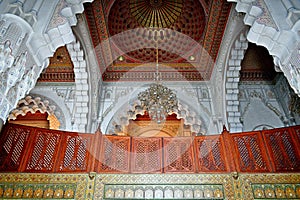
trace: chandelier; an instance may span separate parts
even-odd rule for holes
[[[141,103],[142,108],[148,112],[150,119],[158,124],[159,124],[163,123],[168,115],[176,111],[178,107],[178,103],[176,95],[172,90],[164,86],[160,83],[160,74],[158,70],[159,65],[158,62],[158,46],[156,49],[156,71],[154,74],[154,79],[155,83],[151,84],[149,88],[144,91],[139,93],[138,95],[138,99]]]

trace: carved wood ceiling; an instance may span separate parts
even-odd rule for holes
[[[50,63],[48,67],[41,74],[38,80],[38,82],[75,82],[74,67],[67,49],[65,46],[62,46],[57,49],[54,55],[50,59]]]
[[[158,58],[162,81],[196,81],[209,80],[217,57],[230,10],[231,4],[223,0],[100,0],[95,0],[94,2],[85,4],[85,14],[102,76],[104,81],[154,81],[154,76],[156,59]],[[266,50],[249,43],[249,47],[244,57],[240,74],[241,81],[273,80],[276,75],[272,58]],[[57,49],[54,55],[50,60],[50,64],[37,81],[41,82],[75,82],[73,63],[65,46]],[[155,54],[158,48],[158,55]]]
[[[178,81],[183,80],[194,81],[209,80],[213,69],[213,66],[218,54],[220,45],[231,7],[231,4],[223,0],[145,0],[141,1],[135,0],[96,0],[90,4],[85,4],[85,13],[89,27],[91,36],[104,82],[105,81],[152,81],[155,70],[156,53],[156,47],[158,50],[159,69],[161,73],[161,77],[163,81]]]
[[[277,73],[276,72],[274,68],[273,57],[271,56],[266,48],[249,42],[248,44],[248,48],[245,53],[244,58],[241,64],[240,79],[242,81],[260,81],[262,80],[267,81],[273,81]]]

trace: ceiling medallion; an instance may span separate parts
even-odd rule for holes
[[[150,0],[150,5],[153,7],[158,8],[158,7],[162,6],[163,2],[163,0]]]
[[[179,16],[181,15],[183,4],[182,0],[130,0],[130,8],[131,14],[137,21],[141,26],[145,27],[162,28],[166,28],[172,26]]]
[[[138,99],[141,103],[142,108],[148,112],[150,119],[158,124],[159,124],[163,123],[168,115],[173,113],[177,111],[178,109],[178,101],[175,93],[170,89],[164,86],[160,83],[160,75],[158,67],[159,67],[158,60],[158,46],[156,49],[156,71],[154,75],[155,79],[154,78],[155,83],[150,85],[150,88],[149,88],[144,91],[139,93],[138,95]]]

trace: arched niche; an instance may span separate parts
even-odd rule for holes
[[[20,100],[19,101],[16,108],[12,110],[8,117],[8,121],[11,123],[19,124],[38,127],[45,128],[55,129],[59,129],[60,125],[60,123],[55,114],[56,105],[51,105],[48,100],[44,100],[39,97],[26,96],[26,97]]]
[[[207,111],[205,111],[198,105],[199,109],[196,109],[192,106],[183,101],[179,100],[178,107],[178,112],[173,113],[179,121],[182,119],[182,126],[187,126],[190,128],[190,132],[196,135],[205,135],[209,126],[209,122],[210,122]],[[105,134],[117,134],[117,132],[122,132],[126,129],[130,122],[130,120],[134,120],[137,119],[137,115],[144,115],[146,111],[142,109],[138,101],[134,101],[136,102],[131,106],[126,103],[119,102],[114,105],[119,105],[118,109],[109,111],[114,115],[108,114],[106,117],[110,116],[109,122],[107,123],[107,127],[102,127],[102,129],[105,128]],[[154,129],[158,129],[162,130],[162,126],[161,128],[155,127],[154,121],[153,123],[148,125]],[[170,136],[174,135],[169,132]],[[108,120],[107,118],[103,120]],[[148,127],[147,129],[152,129]]]
[[[168,115],[166,121],[159,123],[159,124],[151,120],[147,112],[144,112],[143,115],[137,114],[135,120],[130,119],[128,125],[124,126],[117,125],[113,128],[115,128],[115,134],[120,135],[126,135],[136,137],[164,137],[187,136],[191,136],[195,134],[196,133],[191,132],[191,128],[189,125],[185,125],[183,119],[178,119],[176,114],[174,113],[170,115]]]

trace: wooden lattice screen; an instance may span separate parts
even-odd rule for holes
[[[99,165],[97,171],[102,172],[122,172],[124,173],[129,172],[130,144],[130,137],[107,136],[102,137],[102,142],[100,154],[100,160]]]
[[[149,138],[145,137],[131,137],[103,135],[99,133],[93,134],[87,134],[58,131],[12,124],[7,124],[1,133],[0,140],[1,149],[0,154],[0,172],[90,172],[94,171],[100,173],[210,173],[243,172],[253,173],[268,172],[300,172],[300,126],[253,132],[230,134],[225,130],[219,135],[208,136],[164,138],[156,137]]]
[[[232,134],[233,145],[234,145],[236,156],[233,157],[235,157],[236,165],[238,169],[238,171],[245,172],[266,172],[271,171],[271,169],[268,160],[266,150],[264,147],[263,141],[260,132],[249,132],[251,133]]]
[[[74,134],[70,135],[65,135],[62,140],[63,141],[64,141],[61,153],[64,155],[60,160],[59,163],[59,171],[66,172],[83,172],[88,171],[91,165],[91,158],[93,150],[93,135],[89,134]]]
[[[226,172],[230,170],[229,165],[226,160],[226,151],[224,145],[224,141],[222,135],[217,136],[196,137],[195,139],[196,159],[198,166],[199,173],[200,172]]]
[[[299,142],[297,145],[297,141],[298,141],[294,132],[287,128],[282,129],[263,131],[263,135],[266,142],[266,144],[268,151],[276,172],[295,171],[300,171],[300,155]]]
[[[132,145],[131,166],[131,171],[134,173],[141,173],[158,172],[162,172],[163,167],[162,162],[162,138],[141,138],[135,137],[137,138],[132,138]]]
[[[296,138],[298,139],[296,143],[299,144],[300,142],[300,126],[294,126],[296,127],[291,127],[295,134],[296,134]]]
[[[164,146],[164,160],[165,172],[177,172],[186,173],[195,172],[194,150],[193,147],[193,138],[191,137],[177,137],[175,138],[164,138],[163,142]]]
[[[13,125],[15,126],[7,126],[3,131],[3,133],[0,142],[1,147],[0,158],[0,170],[3,171],[18,171],[24,154],[25,154],[25,150],[28,143],[29,138],[29,134],[33,131],[33,127],[20,127],[17,125]]]
[[[37,131],[36,136],[34,139],[34,141],[29,144],[32,145],[28,148],[33,150],[33,151],[29,153],[28,157],[26,160],[26,166],[23,170],[27,172],[34,172],[38,171],[51,172],[54,170],[54,166],[57,156],[59,152],[59,146],[61,142],[61,134],[42,131]]]

